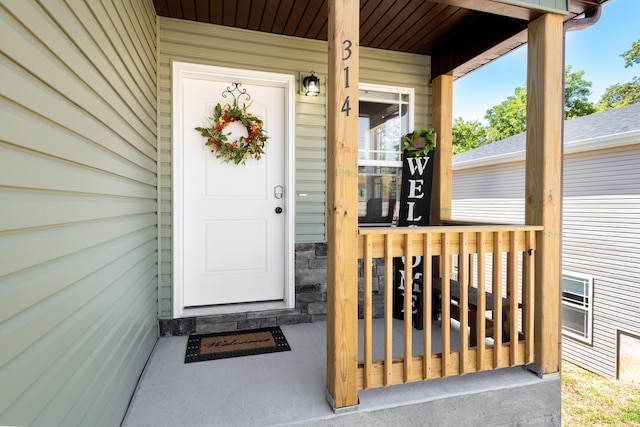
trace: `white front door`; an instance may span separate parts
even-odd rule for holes
[[[233,78],[226,74],[209,73],[205,75],[185,73],[180,79],[181,110],[173,113],[181,114],[180,129],[174,130],[174,150],[180,150],[179,167],[182,176],[181,188],[174,189],[181,199],[180,224],[174,224],[175,229],[181,228],[181,242],[174,242],[181,247],[181,271],[173,271],[181,275],[182,289],[182,308],[226,305],[230,311],[238,311],[229,305],[241,303],[270,302],[284,302],[288,299],[286,270],[289,266],[288,257],[288,191],[286,156],[289,137],[287,110],[289,88],[281,83],[252,78]],[[225,163],[216,157],[205,144],[205,139],[193,128],[205,125],[204,120],[212,116],[216,104],[233,104],[235,95],[239,106],[249,103],[248,112],[262,119],[268,136],[264,154],[259,160],[250,159],[244,164]],[[235,123],[224,130],[234,132],[229,138],[244,130],[240,123]],[[225,92],[233,89],[233,82],[240,82],[239,91]]]

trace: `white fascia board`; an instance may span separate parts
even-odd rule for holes
[[[525,150],[520,150],[522,151],[517,151],[494,156],[477,159],[470,160],[465,162],[456,163],[452,165],[452,170],[457,170],[473,168],[493,165],[498,164],[507,163],[524,160],[526,156],[525,155]]]
[[[619,147],[623,146],[636,144],[640,142],[640,129],[632,131],[598,137],[575,141],[572,142],[565,145],[564,154],[568,154],[599,149]]]

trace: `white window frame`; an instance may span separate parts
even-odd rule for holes
[[[581,304],[565,299],[564,294],[564,289],[561,289],[562,297],[562,307],[569,307],[575,310],[583,310],[585,313],[587,318],[586,327],[586,333],[582,334],[576,331],[566,328],[563,321],[562,330],[562,334],[566,336],[588,344],[592,344],[593,334],[593,276],[569,271],[562,270],[562,280],[568,279],[578,282],[583,281],[583,289],[586,289],[586,297]]]
[[[407,129],[400,129],[404,133],[401,137],[405,134],[413,131],[414,127],[415,105],[415,89],[410,87],[404,87],[363,83],[359,83],[359,102],[364,101],[375,102],[398,105],[401,111],[406,109],[407,115]],[[360,153],[372,152],[381,153],[377,150],[360,149],[360,132],[359,134],[358,168],[363,167],[386,168],[393,168],[397,170],[397,176],[400,176],[402,171],[402,150],[400,140],[398,146],[398,151],[393,151],[393,156],[398,160],[380,160],[364,159],[360,158]]]
[[[414,129],[415,103],[415,89],[408,87],[393,86],[363,83],[359,83],[359,101],[367,101],[390,102],[389,98],[378,98],[375,93],[368,94],[363,92],[369,91],[374,92],[380,92],[398,95],[397,103],[400,104],[406,105],[408,110],[408,132],[412,132]],[[358,159],[358,166],[369,166],[392,167],[402,168],[402,161],[392,161],[372,160]],[[403,95],[408,95],[408,102],[405,104],[400,100]]]

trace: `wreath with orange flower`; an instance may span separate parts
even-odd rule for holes
[[[251,104],[238,107],[234,101],[234,105],[218,103],[214,109],[213,117],[208,119],[208,127],[196,127],[195,130],[199,131],[201,135],[207,138],[205,145],[210,147],[211,151],[217,158],[221,158],[225,162],[233,161],[235,165],[244,164],[248,159],[253,158],[259,160],[264,153],[264,147],[268,137],[263,127],[263,121],[246,111]],[[231,133],[225,133],[225,127],[234,122],[241,122],[246,128],[248,137],[241,136],[238,140],[229,141],[228,137]]]

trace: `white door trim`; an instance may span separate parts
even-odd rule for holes
[[[295,146],[294,142],[295,130],[295,98],[295,75],[236,69],[172,61],[172,132],[172,202],[173,228],[172,238],[173,318],[284,308],[295,308],[295,284],[294,243],[295,205],[294,201],[295,177]],[[285,92],[285,182],[286,188],[284,212],[285,218],[285,269],[284,300],[280,301],[191,308],[185,308],[183,299],[184,291],[183,272],[184,210],[182,151],[175,148],[181,146],[183,91],[181,80],[186,77],[190,78],[217,79],[227,79],[231,82],[239,82],[247,84],[265,84],[284,88]]]

